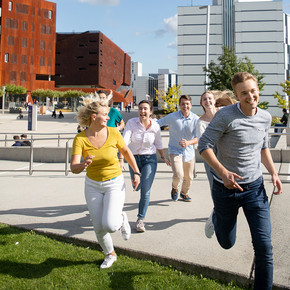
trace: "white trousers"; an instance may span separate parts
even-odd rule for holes
[[[100,182],[92,180],[86,176],[85,181],[85,196],[88,208],[96,236],[99,243],[106,255],[114,251],[113,242],[110,233],[114,232],[120,229],[123,221],[122,211],[125,200],[125,184],[123,175],[121,175],[116,178],[108,181]]]

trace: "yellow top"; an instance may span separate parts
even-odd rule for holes
[[[122,174],[117,154],[118,150],[124,147],[125,143],[119,131],[115,128],[107,127],[108,131],[108,136],[106,141],[102,147],[98,149],[92,145],[86,135],[85,130],[76,135],[74,139],[72,151],[72,155],[79,155],[84,157],[82,158],[86,158],[86,156],[91,155],[95,156],[93,159],[91,164],[86,169],[88,177],[93,180],[98,181],[104,181],[109,180],[118,176]]]

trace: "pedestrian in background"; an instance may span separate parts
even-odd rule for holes
[[[124,129],[125,124],[123,118],[118,110],[112,107],[112,106],[110,107],[109,116],[110,120],[109,118],[107,125],[109,127],[115,127],[120,131]],[[113,97],[112,92],[112,90],[110,94],[109,95],[107,91],[103,90],[99,90],[98,89],[97,94],[100,100],[106,101],[109,104],[112,97]]]

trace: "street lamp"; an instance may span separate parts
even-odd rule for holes
[[[206,35],[206,43],[205,60],[205,65],[206,69],[208,69],[209,57],[209,45],[210,21],[210,5],[206,5],[208,6],[202,6],[198,8],[201,9],[207,9],[207,18]],[[205,76],[205,82],[208,83],[208,74],[206,71]],[[205,88],[206,91],[208,87],[208,86],[206,83]]]

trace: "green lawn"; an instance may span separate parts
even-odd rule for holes
[[[99,267],[104,258],[104,254],[99,251],[55,240],[31,231],[26,231],[0,224],[0,289],[95,289],[196,289],[242,289],[231,284],[225,285],[213,280],[186,274],[169,267],[162,266],[155,262],[140,260],[121,255],[111,268],[102,270]]]

